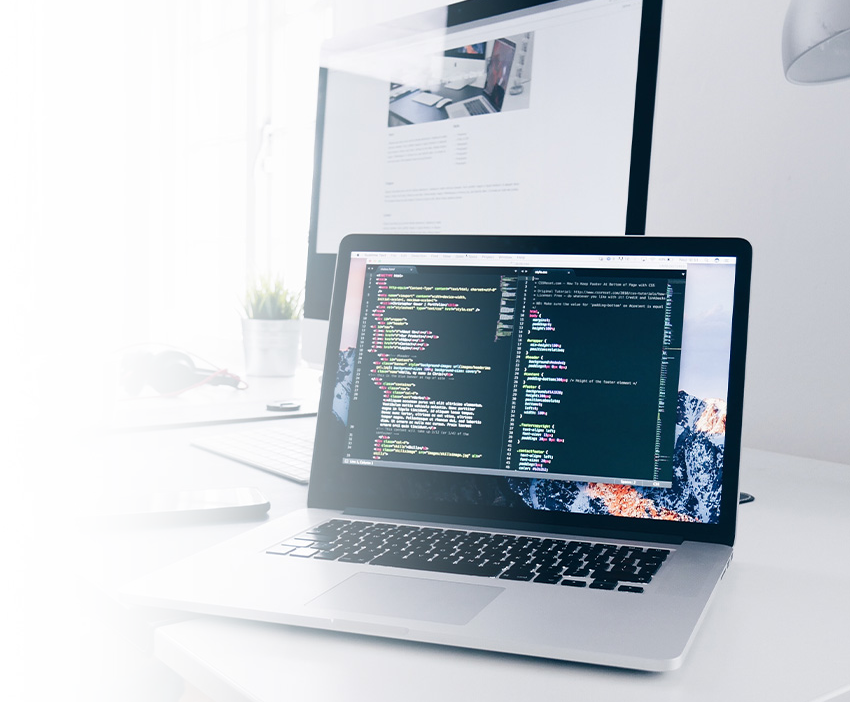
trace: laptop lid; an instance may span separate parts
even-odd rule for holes
[[[346,236],[339,251],[309,498],[309,506],[486,526],[668,540],[694,540],[733,544],[736,517],[751,251],[746,240],[717,238],[371,235]]]
[[[514,42],[505,38],[501,38],[494,41],[492,52],[489,61],[483,93],[489,100],[496,112],[501,110],[511,73],[516,47]]]

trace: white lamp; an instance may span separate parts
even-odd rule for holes
[[[785,75],[790,82],[804,84],[826,83],[850,77],[850,0],[792,0],[788,9],[783,30],[782,53]]]

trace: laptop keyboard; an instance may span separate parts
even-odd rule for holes
[[[479,115],[487,114],[489,111],[485,107],[480,100],[472,100],[463,104],[469,114],[474,116]]]
[[[386,566],[416,570],[526,581],[567,586],[640,593],[657,572],[670,552],[666,549],[515,535],[337,519],[333,519],[268,549],[266,553],[292,557]]]

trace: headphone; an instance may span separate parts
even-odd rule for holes
[[[176,350],[169,349],[157,353],[147,352],[136,352],[125,355],[121,363],[121,384],[127,393],[134,396],[139,394],[145,386],[149,386],[162,396],[179,394],[187,390],[204,385],[227,385],[240,389],[247,387],[238,376],[224,369],[206,369],[197,367],[189,354]]]

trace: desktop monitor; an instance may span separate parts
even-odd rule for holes
[[[321,365],[338,243],[346,234],[358,232],[405,234],[440,233],[477,234],[644,234],[661,17],[661,0],[467,0],[334,38],[323,45],[320,71],[312,203],[306,283],[304,357],[311,364]]]
[[[482,86],[487,66],[487,42],[476,42],[446,49],[443,55],[443,65],[441,71],[441,80],[449,89],[459,90],[469,85]]]

